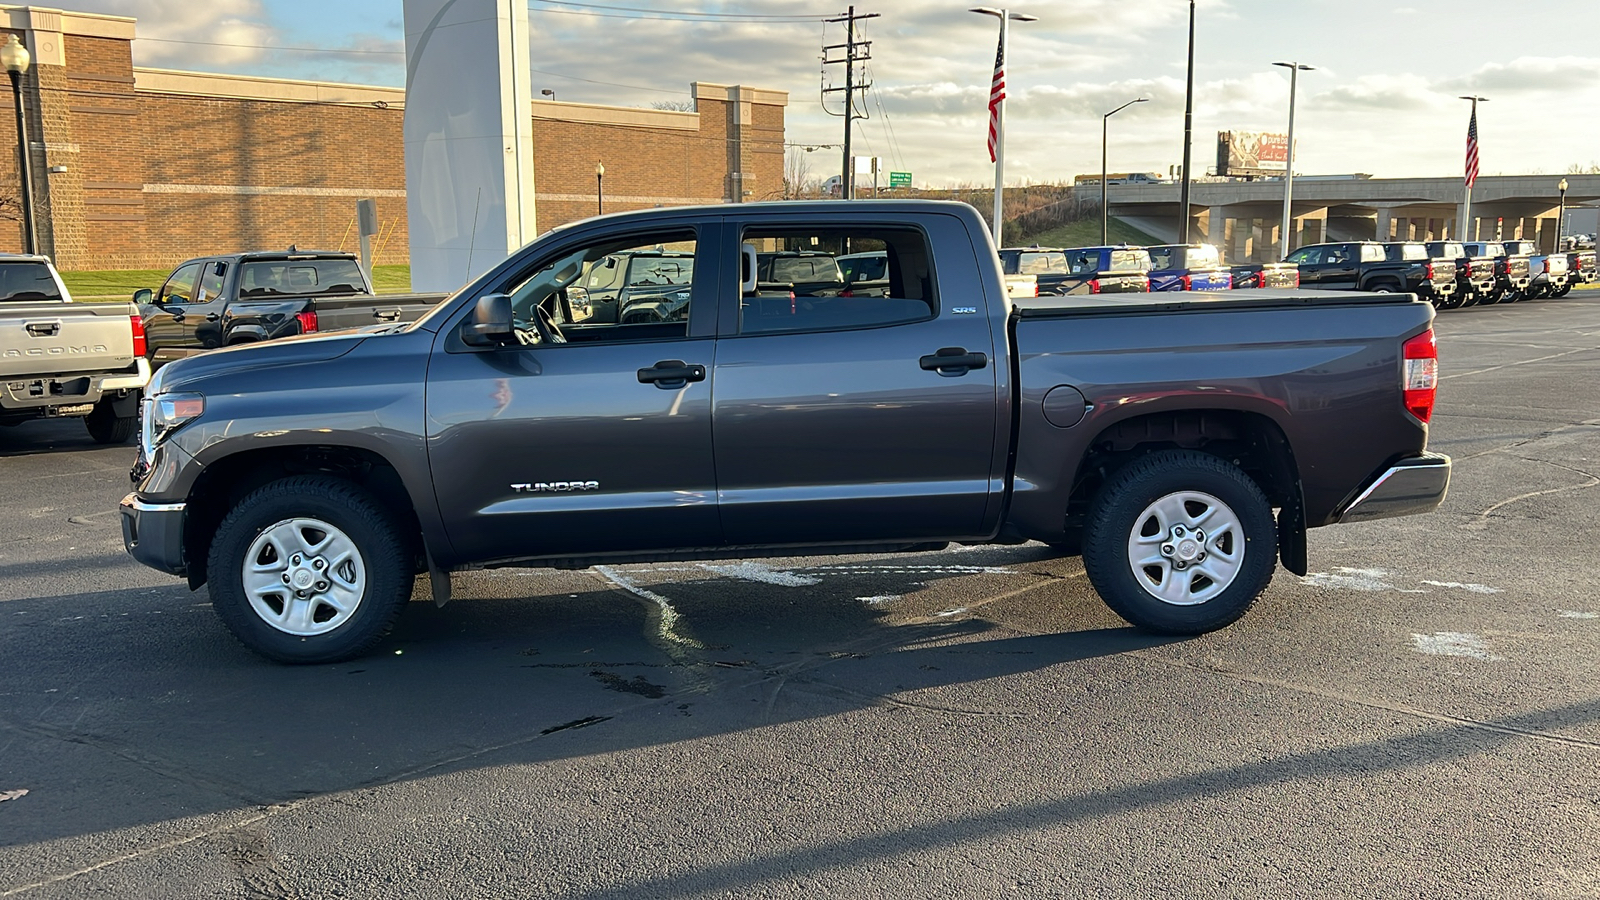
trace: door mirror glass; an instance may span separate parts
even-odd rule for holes
[[[142,288],[135,291],[132,297],[132,302],[136,304],[150,304],[154,303],[155,299],[153,290],[148,288]]]
[[[491,346],[510,343],[515,339],[510,298],[504,294],[490,294],[480,298],[465,323],[462,332],[462,342],[472,346]]]

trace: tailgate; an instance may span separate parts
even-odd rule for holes
[[[309,298],[316,313],[318,331],[323,332],[376,325],[412,322],[419,318],[448,294],[398,294],[394,295],[357,295]]]
[[[1190,276],[1191,290],[1201,291],[1220,290],[1230,289],[1232,285],[1232,277],[1230,272],[1223,270],[1202,271],[1193,271]]]
[[[1101,272],[1096,275],[1095,282],[1099,285],[1096,293],[1105,294],[1143,292],[1148,292],[1150,287],[1150,280],[1144,273],[1130,272]]]
[[[1433,273],[1432,282],[1436,287],[1447,288],[1453,288],[1457,277],[1457,266],[1453,261],[1439,260],[1433,260],[1432,265]]]
[[[1299,286],[1299,274],[1297,266],[1276,264],[1263,267],[1260,278],[1261,282],[1260,286],[1266,288],[1295,288]]]
[[[1525,257],[1508,258],[1507,265],[1507,269],[1509,276],[1516,278],[1526,278],[1530,273],[1530,260]]]
[[[78,303],[30,303],[0,306],[0,377],[47,374],[120,372],[134,366],[131,318],[138,313],[131,303],[82,304]]]

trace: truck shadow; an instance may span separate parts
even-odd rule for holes
[[[226,634],[204,598],[179,585],[6,601],[0,608],[0,790],[27,789],[30,795],[7,804],[0,845],[19,846],[512,762],[524,764],[682,741],[900,702],[920,691],[981,682],[1164,643],[1126,628],[1093,628],[1046,635],[1018,634],[979,620],[893,622],[882,610],[826,587],[805,596],[789,588],[722,578],[657,586],[675,597],[673,628],[663,630],[661,611],[587,575],[535,573],[480,580],[478,595],[441,609],[413,602],[392,636],[368,657],[340,665],[289,668],[257,659]],[[911,569],[882,579],[921,584],[956,576]]]

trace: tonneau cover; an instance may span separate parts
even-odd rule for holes
[[[1012,302],[1014,314],[1021,318],[1052,317],[1114,313],[1142,314],[1183,311],[1283,308],[1319,305],[1388,304],[1418,301],[1414,294],[1370,293],[1347,291],[1324,291],[1278,288],[1263,288],[1244,291],[1135,294],[1121,294],[1112,299],[1104,299],[1103,295],[1043,296],[1036,298],[1014,298]]]

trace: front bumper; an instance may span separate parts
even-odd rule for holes
[[[1420,456],[1401,460],[1378,474],[1339,514],[1335,521],[1345,523],[1425,513],[1437,508],[1443,501],[1447,493],[1451,469],[1451,459],[1443,454],[1425,453]]]
[[[139,562],[164,572],[181,576],[187,574],[183,551],[184,503],[157,504],[143,501],[133,492],[124,497],[119,506],[125,549]]]

